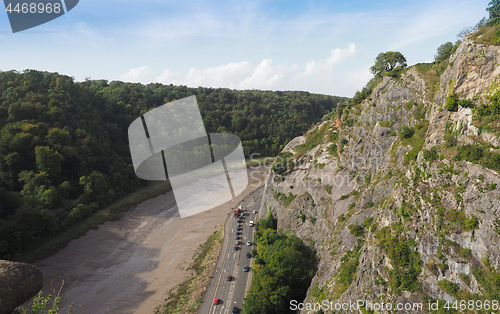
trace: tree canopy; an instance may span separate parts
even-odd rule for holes
[[[437,51],[434,57],[435,58],[435,62],[439,63],[444,61],[448,59],[451,55],[453,52],[455,46],[454,44],[450,42],[446,42],[438,47]]]
[[[389,51],[378,54],[375,60],[375,64],[369,70],[375,75],[387,73],[392,71],[399,67],[402,68],[406,68],[407,64],[407,60],[400,52],[394,51]]]
[[[492,22],[500,17],[500,0],[491,0],[489,3],[487,8],[486,9],[489,13],[489,18]]]

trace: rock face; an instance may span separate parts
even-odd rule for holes
[[[408,69],[398,78],[384,77],[361,104],[345,109],[339,122],[338,118],[322,122],[301,137],[292,140],[284,149],[266,180],[266,189],[259,214],[262,218],[269,212],[277,218],[279,231],[292,232],[313,246],[321,260],[305,301],[313,303],[326,300],[342,303],[359,300],[398,303],[429,303],[435,300],[490,299],[500,291],[500,176],[495,170],[456,157],[459,148],[467,144],[476,144],[492,152],[500,153],[500,125],[497,115],[489,118],[498,120],[487,128],[479,127],[471,109],[460,107],[456,113],[443,109],[447,96],[454,94],[459,98],[487,104],[490,96],[499,89],[500,69],[500,47],[481,45],[465,38],[440,76],[433,65],[417,65]],[[404,126],[414,131],[406,138],[398,136]],[[418,309],[397,312],[426,312]]]
[[[43,283],[43,276],[40,270],[35,266],[28,264],[0,260],[0,314],[10,314],[15,308],[28,300],[41,290]]]

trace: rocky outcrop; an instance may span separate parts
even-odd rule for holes
[[[443,109],[447,96],[452,95],[487,104],[490,95],[499,89],[500,65],[500,48],[477,44],[466,38],[451,58],[446,69],[439,77],[432,77],[433,65],[419,65],[409,68],[398,78],[384,77],[365,101],[343,111],[342,118],[325,121],[311,129],[306,135],[294,139],[286,146],[267,179],[260,215],[264,217],[269,210],[277,219],[279,230],[294,233],[312,245],[321,259],[317,273],[310,286],[306,302],[334,301],[340,303],[361,300],[398,303],[424,303],[434,300],[452,301],[466,297],[484,299],[491,297],[490,278],[497,275],[500,268],[500,174],[494,170],[456,157],[459,147],[468,144],[480,144],[486,150],[499,153],[500,122],[484,130],[477,123],[470,108],[461,108],[455,113]],[[399,135],[404,127],[413,131],[405,138]],[[319,137],[323,138],[319,143],[313,142]]]
[[[10,314],[15,308],[28,300],[41,290],[43,283],[43,276],[41,272],[37,267],[33,265],[2,260],[0,260],[0,314]]]

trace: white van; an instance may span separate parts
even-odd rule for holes
[[[253,221],[249,221],[249,226],[252,227],[254,226],[254,222]]]

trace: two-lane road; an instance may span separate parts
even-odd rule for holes
[[[207,313],[214,314],[231,313],[236,305],[241,312],[243,300],[249,288],[251,280],[251,274],[252,258],[247,257],[247,253],[251,253],[253,246],[253,241],[254,227],[249,226],[250,221],[256,221],[257,214],[253,212],[259,210],[263,189],[264,188],[260,188],[247,196],[240,204],[243,210],[244,215],[241,223],[238,223],[238,218],[235,218],[232,213],[226,222],[224,233],[224,239],[219,258],[214,274],[206,293],[202,304],[199,309],[199,313]],[[236,240],[240,242],[236,251],[234,247]],[[213,303],[216,297],[220,300],[218,305]],[[245,264],[249,267],[249,271],[245,273],[244,268]],[[251,241],[251,245],[247,245],[247,241]],[[231,276],[231,280],[227,280],[227,276]],[[240,239],[235,239],[237,235]]]

